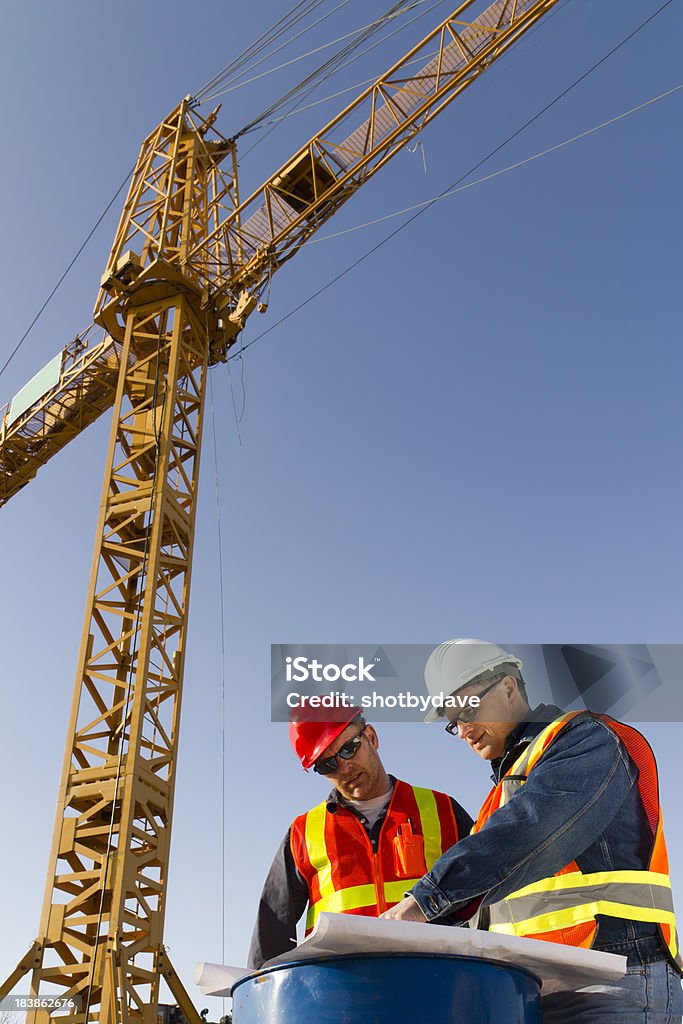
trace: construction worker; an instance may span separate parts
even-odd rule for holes
[[[448,734],[460,737],[492,767],[494,785],[469,836],[445,853],[401,901],[382,916],[394,919],[433,922],[447,915],[471,916],[473,899],[480,905],[477,926],[500,932],[626,955],[629,970],[622,980],[571,992],[554,993],[542,1000],[544,1024],[644,1024],[680,1024],[683,1007],[680,983],[681,967],[659,800],[655,757],[643,736],[633,728],[608,717],[584,712],[562,713],[559,708],[544,705],[530,709],[519,660],[495,644],[454,639],[433,650],[425,669],[425,682],[436,706],[426,720],[445,714]],[[468,707],[450,706],[447,697],[475,697]]]
[[[375,917],[402,898],[404,894],[444,852],[470,831],[472,819],[455,800],[440,792],[414,787],[387,774],[378,753],[379,739],[373,726],[366,723],[358,707],[305,712],[307,719],[290,722],[290,741],[303,767],[325,777],[335,787],[323,802],[295,819],[277,851],[262,892],[249,954],[249,967],[257,970],[268,959],[293,948],[296,943],[296,925],[307,907],[306,934],[312,930],[321,911],[341,912]]]

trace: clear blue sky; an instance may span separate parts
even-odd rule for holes
[[[275,847],[292,817],[324,796],[324,782],[301,774],[289,751],[285,727],[269,723],[269,644],[432,642],[459,635],[530,642],[681,642],[680,259],[680,92],[560,151],[441,203],[246,353],[243,366],[246,404],[238,443],[226,367],[212,372],[224,552],[227,732],[225,960],[244,962],[260,886]],[[2,363],[136,158],[140,140],[183,95],[196,90],[286,9],[280,3],[117,3],[24,4],[7,0],[0,43],[3,120],[1,288],[3,296]],[[109,427],[103,421],[76,441],[0,512],[3,743],[0,748],[2,930],[0,976],[11,969],[36,935]],[[438,119],[423,136],[427,175],[419,152],[401,154],[328,225],[325,235],[393,212],[441,192],[612,48],[659,5],[639,0],[570,1]],[[166,934],[173,961],[193,994],[192,964],[221,958],[220,638],[214,455],[209,430],[204,451]],[[673,5],[484,167],[490,172],[543,150],[680,84],[681,8]],[[0,383],[0,405],[88,322],[119,207],[95,237]],[[435,727],[384,725],[380,732],[387,769],[413,782],[448,790],[474,811],[488,787],[485,768]],[[384,237],[395,221],[307,247],[274,280],[269,314],[250,323],[244,340],[251,340]],[[248,193],[339,108],[340,98],[290,119],[241,161],[241,192]],[[660,760],[675,884],[683,906],[683,826],[675,818],[680,724],[646,726]],[[312,68],[309,61],[225,96],[218,127],[229,136]],[[322,97],[382,70],[451,9],[444,4],[316,94]],[[368,22],[384,5],[353,0],[313,37],[320,43]],[[242,405],[240,366],[232,363],[235,398]]]

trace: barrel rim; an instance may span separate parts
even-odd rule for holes
[[[456,954],[398,951],[385,951],[373,953],[354,953],[322,954],[318,957],[287,961],[253,971],[237,980],[232,987],[233,996],[238,987],[245,983],[286,968],[289,969],[327,963],[334,961],[381,959],[409,959],[454,960],[511,971],[526,975],[542,990],[542,980],[534,972],[527,968],[501,960]]]

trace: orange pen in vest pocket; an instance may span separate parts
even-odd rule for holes
[[[397,833],[393,840],[394,864],[397,875],[412,878],[420,877],[427,872],[424,851],[424,839],[422,835],[413,833],[412,824],[409,820],[398,826]]]

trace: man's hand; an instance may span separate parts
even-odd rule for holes
[[[381,918],[426,923],[426,918],[419,906],[413,897],[409,895],[392,908],[387,910],[380,915]]]

